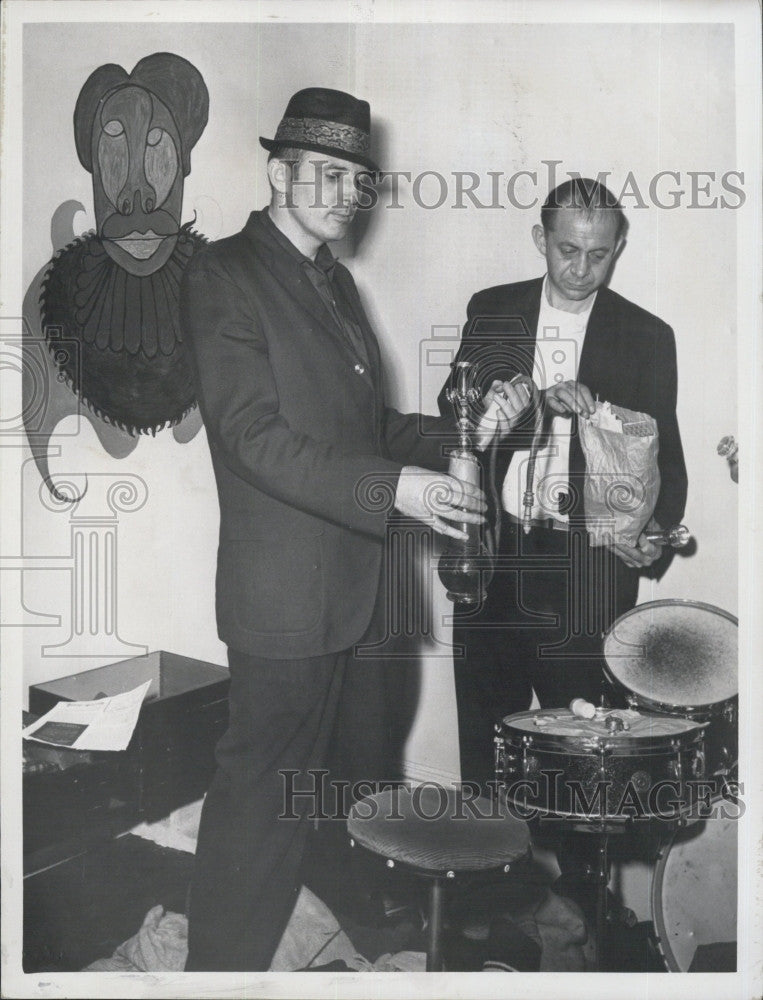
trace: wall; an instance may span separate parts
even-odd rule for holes
[[[234,232],[267,199],[263,152],[256,136],[272,134],[289,95],[303,86],[320,85],[349,90],[371,100],[381,161],[386,169],[441,172],[449,181],[451,196],[442,208],[427,210],[413,204],[410,185],[400,182],[400,210],[379,206],[356,246],[342,248],[369,307],[388,362],[390,399],[401,408],[433,411],[445,369],[420,362],[433,335],[457,336],[469,296],[480,287],[541,274],[542,264],[529,237],[538,210],[513,207],[503,192],[500,209],[454,208],[452,171],[476,171],[487,186],[487,172],[538,171],[537,183],[521,177],[515,192],[524,202],[546,195],[550,160],[560,180],[568,169],[590,174],[611,170],[611,186],[619,192],[631,170],[646,200],[650,178],[659,170],[680,171],[680,181],[660,187],[664,199],[672,186],[686,192],[678,209],[637,208],[633,197],[624,199],[632,227],[611,287],[664,318],[675,328],[679,359],[679,412],[691,485],[686,520],[697,539],[696,555],[677,559],[659,586],[644,585],[640,598],[681,597],[736,610],[736,490],[714,448],[722,435],[736,432],[736,222],[734,210],[688,208],[691,169],[722,172],[744,167],[735,161],[734,42],[732,27],[711,25],[498,25],[119,25],[26,25],[24,38],[23,257],[24,288],[50,256],[50,217],[62,202],[75,198],[85,209],[74,218],[77,233],[93,226],[90,179],[76,158],[70,120],[79,89],[93,68],[109,60],[130,69],[144,55],[165,49],[182,55],[201,70],[210,92],[210,121],[192,155],[192,172],[186,180],[184,219],[197,213],[197,228],[212,238]],[[213,580],[218,512],[204,433],[181,447],[168,431],[141,440],[133,454],[120,462],[105,455],[86,421],[80,433],[63,438],[55,469],[142,476],[148,493],[141,509],[119,515],[119,633],[124,641],[225,662],[213,620]],[[70,623],[69,517],[41,507],[36,468],[6,465],[7,488],[22,490],[26,516],[18,552],[41,561],[23,577],[25,684],[77,671],[83,662],[45,647],[66,642]],[[422,642],[421,693],[406,756],[411,775],[452,777],[457,772],[452,665],[446,649]],[[438,637],[447,642],[447,602],[439,589],[434,597]],[[427,184],[420,192],[431,203],[438,189]],[[106,659],[95,650],[90,666]],[[60,616],[54,625],[39,615]]]

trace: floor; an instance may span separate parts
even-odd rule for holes
[[[81,970],[96,959],[110,956],[118,945],[136,933],[149,909],[157,903],[174,912],[185,912],[187,890],[193,866],[193,856],[189,853],[160,847],[142,838],[126,835],[44,872],[24,879],[24,924],[23,963],[25,972]]]
[[[24,969],[28,972],[59,972],[80,970],[94,960],[110,956],[116,947],[137,932],[148,910],[159,903],[172,912],[184,913],[194,857],[190,853],[160,847],[142,838],[127,835],[25,881],[24,932]],[[351,864],[353,879],[350,883],[346,861],[333,865],[330,852],[317,851],[305,882],[328,905],[359,952],[374,963],[382,954],[425,950],[426,888],[419,881],[399,871],[391,873],[369,856],[355,855]],[[445,934],[445,952],[448,971],[479,971],[486,960],[525,963],[530,970],[538,958],[532,941],[523,939],[512,927],[508,936],[488,935],[488,928],[497,926],[512,903],[510,890],[504,886],[476,885],[455,887]],[[650,925],[640,924],[635,927],[613,926],[608,951],[621,971],[664,971],[651,941]],[[528,873],[529,883],[518,891],[530,891],[533,875]],[[352,884],[364,887],[357,893],[347,887]]]

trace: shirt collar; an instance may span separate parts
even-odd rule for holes
[[[583,326],[587,323],[598,295],[598,289],[596,290],[585,310],[579,313],[569,313],[568,316],[575,316]],[[541,292],[541,311],[545,308],[553,310],[556,312],[567,312],[558,309],[550,304],[547,294],[547,290],[549,279],[548,272],[544,277]]]
[[[315,260],[312,260],[300,251],[275,224],[270,216],[268,206],[261,211],[261,220],[269,233],[282,249],[290,255],[299,264],[317,268],[325,273],[330,275],[336,262],[335,258],[325,243],[320,246],[317,252]]]
[[[307,261],[313,266],[318,268],[324,273],[330,277],[336,263],[336,259],[326,244],[324,243],[319,248],[316,254],[314,261]]]

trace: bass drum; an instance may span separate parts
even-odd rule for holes
[[[736,972],[737,895],[737,818],[730,818],[735,812],[733,804],[727,803],[725,819],[720,800],[716,800],[712,817],[678,830],[660,853],[655,869],[652,887],[652,910],[659,948],[670,972]]]

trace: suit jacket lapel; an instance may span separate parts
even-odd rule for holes
[[[543,283],[543,277],[529,283],[525,292],[518,301],[518,313],[525,318],[533,351],[537,340],[537,332]]]
[[[513,299],[503,302],[500,308],[512,316],[518,316],[523,320],[527,330],[526,350],[527,363],[529,367],[527,374],[534,378],[534,358],[543,279],[541,278],[530,282]],[[495,480],[497,484],[502,484],[505,477],[513,454],[517,446],[509,436],[504,443],[498,445]]]
[[[347,302],[362,333],[368,363],[362,377],[372,390],[374,397],[374,407],[377,427],[381,428],[385,404],[384,396],[382,362],[377,339],[370,325],[351,273],[340,263],[336,264],[335,280],[340,283]],[[381,437],[377,446],[382,447]]]
[[[605,373],[619,368],[617,361],[618,356],[623,356],[619,342],[620,326],[617,320],[614,297],[605,286],[598,291],[589,319],[579,364],[577,380],[588,387],[596,398],[606,380]],[[577,428],[578,418],[574,417],[570,447],[570,480],[573,485],[572,494],[577,501],[574,505],[575,513],[583,512],[582,494],[586,464]]]
[[[369,364],[372,369],[372,376],[379,373],[381,362],[378,344],[363,307],[352,276],[345,266],[337,262],[334,279],[340,286],[345,299],[361,332]]]
[[[620,346],[618,342],[619,328],[614,309],[615,299],[605,286],[599,289],[589,318],[578,370],[578,380],[589,387],[594,393],[598,391],[596,387],[601,380],[601,372],[612,369],[611,359],[619,354]]]
[[[250,217],[245,228],[246,234],[252,239],[259,250],[262,261],[293,300],[310,314],[332,338],[353,363],[357,360],[343,332],[339,329],[335,319],[308,277],[296,261],[288,260],[285,267],[282,263],[284,252],[260,220],[259,213],[253,212]]]

